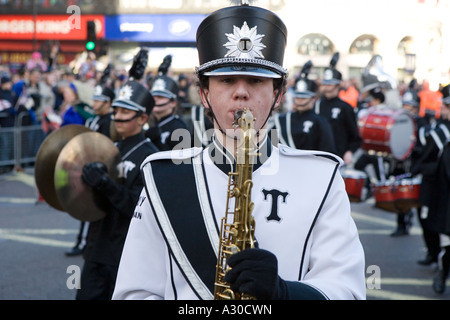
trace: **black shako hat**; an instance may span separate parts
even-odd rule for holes
[[[171,99],[176,99],[178,95],[178,91],[179,91],[177,83],[171,78],[167,76],[163,75],[160,75],[155,77],[152,81],[150,85],[150,93],[154,96],[158,96],[165,97]]]
[[[340,83],[342,80],[342,74],[337,70],[333,67],[327,67],[324,71],[323,77],[322,84],[327,85],[333,85],[340,84]]]
[[[296,81],[294,89],[294,97],[297,98],[310,98],[316,96],[317,90],[318,90],[318,86],[315,81],[306,78],[300,77],[296,80]]]
[[[153,98],[148,89],[136,81],[132,80],[129,80],[120,88],[118,96],[112,104],[112,107],[119,107],[140,112],[145,112],[146,114],[150,114],[155,104],[154,98]]]
[[[405,105],[410,105],[414,107],[420,107],[420,98],[416,92],[413,90],[409,89],[407,90],[406,90],[402,97],[402,104]]]
[[[134,58],[133,63],[129,71],[129,80],[120,88],[118,96],[112,103],[112,107],[119,107],[140,112],[144,112],[149,115],[154,107],[155,103],[154,99],[147,88],[138,82],[143,78],[148,61],[148,48],[141,48]]]
[[[369,91],[369,95],[373,98],[378,100],[382,103],[386,102],[385,101],[385,95],[381,86],[377,87],[376,87],[370,90]]]
[[[305,63],[301,70],[300,75],[295,81],[294,92],[294,98],[310,98],[315,96],[318,90],[318,86],[316,82],[307,78],[313,65],[310,59],[309,61]]]
[[[342,80],[342,74],[336,68],[336,66],[339,60],[340,56],[339,52],[335,52],[332,57],[330,61],[330,65],[324,71],[322,82],[322,84],[327,85],[334,85],[339,84]]]
[[[115,98],[115,94],[113,90],[107,86],[103,85],[97,85],[94,90],[93,100],[102,101],[113,101]]]
[[[199,76],[230,75],[250,75],[271,78],[281,78],[286,76],[287,72],[282,66],[287,39],[287,28],[281,19],[271,11],[259,7],[251,6],[242,1],[242,5],[229,7],[217,10],[204,19],[198,28],[196,38],[200,66],[195,69]]]

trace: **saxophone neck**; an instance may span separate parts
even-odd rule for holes
[[[232,125],[234,125],[233,134],[226,134],[217,129],[215,132],[215,138],[219,147],[222,147],[233,156],[237,163],[243,163],[239,161],[242,150],[247,149],[247,152],[254,153],[258,150],[259,141],[264,141],[267,135],[265,130],[260,130],[259,134],[255,131],[254,125],[255,119],[250,111],[244,110],[237,113],[239,116]]]

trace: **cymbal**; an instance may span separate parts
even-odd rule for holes
[[[108,170],[108,174],[113,181],[118,181],[118,171],[117,166],[121,161],[121,157],[118,149],[110,139],[104,135],[96,132],[88,132],[77,135],[73,138],[64,146],[59,155],[55,165],[54,182],[56,192],[58,199],[65,211],[78,220],[92,222],[102,219],[105,215],[105,210],[101,202],[104,199],[100,193],[83,182],[81,177],[83,166],[88,163],[93,162],[101,162],[105,164]]]
[[[117,131],[115,121],[111,121],[110,124],[110,139],[113,141],[118,141],[120,138],[120,136],[118,132]]]
[[[54,185],[54,171],[57,159],[62,149],[72,138],[81,133],[87,132],[91,132],[92,130],[82,125],[77,125],[66,125],[54,131],[45,138],[38,151],[35,162],[35,173],[34,173],[36,185],[40,194],[49,205],[58,210],[64,211],[57,197]]]

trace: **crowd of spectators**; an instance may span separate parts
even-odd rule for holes
[[[35,126],[40,129],[32,133],[25,149],[29,156],[35,156],[41,143],[49,133],[65,124],[74,123],[84,123],[91,109],[95,85],[99,82],[103,74],[104,67],[98,62],[94,53],[90,52],[79,53],[74,60],[67,65],[57,65],[55,57],[58,53],[56,47],[48,59],[44,60],[41,53],[37,51],[32,53],[29,60],[17,70],[11,70],[7,64],[0,64],[0,148],[5,151],[1,153],[0,168],[3,162],[13,159],[14,155],[13,136],[11,128],[19,126]],[[194,84],[194,74],[182,74],[174,76],[179,83],[180,92],[179,97],[180,105],[200,103]],[[128,71],[124,68],[114,68],[107,80],[108,84],[118,94],[120,88],[128,79]],[[147,87],[155,75],[153,71],[149,70],[141,83]],[[74,109],[85,111],[88,114],[81,114]],[[8,169],[12,167],[8,165]]]

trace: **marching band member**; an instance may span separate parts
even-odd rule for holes
[[[155,118],[155,125],[151,126],[147,131],[146,134],[158,148],[161,151],[174,149],[175,147],[180,148],[189,148],[191,145],[191,141],[184,141],[182,131],[178,137],[176,130],[182,130],[187,133],[188,129],[187,125],[176,113],[178,102],[177,96],[178,90],[178,86],[172,78],[164,75],[157,75],[152,81],[150,91],[155,100],[155,105],[153,109],[151,117]]]
[[[158,75],[149,83],[150,91],[155,100],[155,104],[149,122],[151,125],[146,132],[146,136],[152,140],[152,141],[159,150],[171,150],[176,147],[180,149],[191,147],[191,141],[183,141],[188,139],[184,133],[188,133],[188,128],[186,123],[176,114],[177,112],[179,101],[178,97],[179,87],[175,80],[167,75],[172,62],[172,55],[167,55],[163,60],[158,69]],[[181,130],[177,132],[180,128]]]
[[[442,248],[438,256],[438,266],[436,274],[433,280],[433,288],[435,292],[441,294],[445,292],[446,284],[450,269],[450,228],[449,224],[450,212],[449,194],[450,180],[450,140],[449,138],[443,148],[438,162],[437,173],[437,182],[434,187],[437,196],[437,200],[430,208],[430,216],[435,216],[440,228],[440,241]]]
[[[409,158],[404,161],[398,161],[396,167],[394,170],[394,175],[410,174],[413,167],[423,153],[426,142],[426,137],[432,128],[430,121],[427,117],[420,117],[419,111],[420,109],[420,98],[417,93],[417,91],[413,89],[414,79],[405,92],[402,97],[402,108],[411,114],[415,122],[417,130],[417,137],[416,142]],[[437,262],[437,258],[440,250],[439,234],[431,230],[426,224],[422,215],[422,206],[420,205],[417,210],[418,219],[422,229],[423,238],[427,249],[427,253],[425,258],[418,261],[418,264],[423,265],[430,265]],[[419,194],[419,203],[422,204],[424,202],[423,197],[429,187],[427,179],[426,178],[421,180],[421,186]],[[424,208],[424,217],[428,209]],[[398,221],[401,221],[401,217],[398,217]]]
[[[106,83],[106,79],[109,75],[112,67],[110,64],[105,70],[102,79],[96,87],[94,92],[93,99],[93,103],[92,107],[95,114],[94,118],[90,118],[86,121],[85,125],[94,131],[101,133],[108,137],[113,139],[111,130],[112,108],[112,103],[115,98],[115,94],[113,89]]]
[[[365,299],[364,254],[355,224],[350,214],[350,204],[339,169],[343,160],[327,152],[295,150],[285,146],[275,147],[268,139],[265,128],[272,111],[279,106],[285,85],[286,71],[282,66],[287,33],[285,24],[271,11],[244,4],[221,9],[206,17],[197,30],[197,42],[200,64],[197,70],[201,87],[202,102],[211,112],[215,130],[214,141],[206,148],[193,148],[182,151],[160,152],[147,158],[141,167],[145,185],[131,223],[122,255],[113,299],[213,299],[219,240],[220,220],[226,212],[229,174],[238,165],[235,154],[241,129],[234,129],[235,113],[248,109],[255,117],[254,125],[258,154],[253,169],[252,203],[254,201],[255,237],[259,246],[236,253],[227,260],[232,269],[224,276],[232,290],[251,295],[258,299]]]
[[[357,170],[363,171],[367,173],[367,180],[365,185],[368,190],[371,190],[371,184],[373,183],[384,182],[388,176],[388,171],[385,167],[385,160],[383,157],[366,153],[362,153],[356,160],[355,158],[354,168]],[[382,84],[381,83],[374,85],[373,89],[368,90],[368,104],[367,108],[361,109],[358,113],[358,117],[361,117],[366,114],[371,112],[371,110],[382,110],[389,107],[385,104],[385,95],[383,91]]]
[[[158,151],[149,139],[145,138],[143,128],[154,105],[154,99],[145,87],[138,82],[147,63],[146,52],[143,48],[136,57],[130,72],[130,78],[119,91],[119,97],[112,102],[113,115],[117,131],[120,137],[117,144],[122,161],[118,166],[119,176],[119,183],[110,178],[104,164],[100,162],[93,162],[85,164],[82,170],[82,181],[92,187],[97,195],[101,196],[106,216],[98,221],[90,222],[86,246],[83,253],[85,262],[81,276],[80,289],[78,289],[76,299],[83,300],[111,299],[115,284],[118,267],[123,246],[133,211],[143,187],[143,183],[140,173],[140,165],[147,156]]]
[[[320,89],[322,96],[315,104],[315,112],[328,120],[331,125],[337,151],[337,155],[343,159],[345,164],[351,164],[354,160],[353,155],[361,145],[362,141],[358,131],[356,116],[353,107],[339,98],[340,86],[342,79],[342,74],[335,68],[340,54],[335,53],[330,62],[330,66],[326,68],[321,82]]]
[[[95,91],[93,97],[93,103],[92,108],[95,116],[87,119],[85,123],[85,126],[110,138],[111,138],[111,123],[112,113],[111,104],[115,97],[114,91],[106,85],[100,83],[95,87]],[[82,254],[86,244],[86,239],[90,222],[85,221],[81,221],[76,244],[69,250],[65,254],[68,256],[73,256]],[[109,76],[110,69],[106,68],[103,77]]]
[[[445,283],[448,276],[450,265],[450,231],[448,215],[448,161],[448,150],[444,152],[445,146],[448,149],[448,140],[450,139],[450,85],[446,85],[442,90],[443,98],[442,97],[441,116],[435,128],[429,131],[424,149],[422,155],[412,169],[411,173],[415,175],[421,172],[422,176],[421,193],[422,210],[421,214],[426,227],[440,235],[440,244],[441,250],[438,256],[438,270],[433,282],[433,287],[434,291],[441,294],[445,291]]]
[[[322,117],[316,114],[313,109],[318,89],[316,82],[307,78],[308,73],[307,68],[310,68],[307,63],[304,67],[299,78],[295,82],[293,102],[293,107],[294,111],[289,111],[281,115],[277,113],[274,118],[274,122],[280,138],[280,142],[293,148],[307,150],[318,150],[330,152],[335,154],[336,150],[330,124]]]

